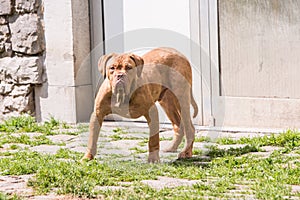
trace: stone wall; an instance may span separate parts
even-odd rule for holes
[[[43,77],[45,43],[44,37],[43,16],[43,11],[42,0],[0,0],[0,120],[26,112],[34,114],[35,110],[34,105],[34,88],[46,81]]]

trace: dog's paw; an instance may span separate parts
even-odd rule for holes
[[[149,152],[148,161],[148,163],[159,163],[160,162],[159,155],[159,151],[155,151],[153,152]]]
[[[94,159],[94,156],[90,153],[86,153],[81,159],[80,161],[82,162],[89,161]]]
[[[179,159],[191,158],[192,156],[192,152],[190,151],[183,151],[179,153],[178,158]]]
[[[178,158],[178,159],[191,158],[193,153],[192,154],[192,150],[193,146],[191,144],[188,148],[184,148],[184,150],[183,151],[179,153]]]

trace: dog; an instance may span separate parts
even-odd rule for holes
[[[192,123],[190,113],[190,105],[192,105],[194,112],[193,118],[197,116],[198,108],[192,93],[192,72],[190,64],[186,57],[176,50],[172,48],[161,47],[152,50],[141,57],[132,53],[118,54],[113,53],[100,57],[98,64],[98,69],[103,76],[104,80],[98,91],[95,100],[95,107],[90,119],[89,130],[89,136],[87,150],[83,158],[90,160],[95,157],[100,129],[105,116],[112,114],[117,114],[123,117],[130,118],[137,118],[144,116],[147,121],[149,127],[150,133],[148,145],[149,151],[148,162],[159,162],[159,127],[158,112],[155,103],[159,103],[172,123],[174,132],[174,136],[170,146],[164,151],[169,152],[176,152],[185,134],[185,146],[178,156],[179,159],[192,157],[192,152],[195,135],[195,129]]]

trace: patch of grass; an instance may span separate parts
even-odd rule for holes
[[[62,130],[58,130],[56,133],[58,134],[69,135],[77,136],[83,133],[88,132],[89,132],[89,125],[87,124],[79,124],[74,128],[76,129],[70,129],[73,127],[69,125],[63,122],[62,121],[61,128],[62,126]],[[65,124],[67,125],[64,125]]]
[[[203,155],[203,151],[200,149],[195,149],[194,147],[193,152],[194,157],[195,156],[199,155]]]
[[[0,200],[21,200],[21,197],[17,196],[16,194],[12,195],[7,195],[1,192],[0,193]]]
[[[207,154],[207,156],[211,157],[212,158],[220,157],[231,156],[239,156],[252,152],[258,152],[262,150],[260,149],[255,146],[246,145],[245,147],[233,148],[232,147],[228,149],[220,149],[216,146],[208,146],[209,150]]]
[[[160,141],[171,141],[172,139],[172,137],[160,137]]]
[[[60,129],[58,128],[63,127],[65,128],[69,126],[65,123],[62,123],[52,117],[51,116],[50,120],[45,122],[41,124],[37,123],[35,118],[29,115],[22,115],[18,117],[13,117],[7,120],[0,124],[0,132],[13,133],[32,132],[36,132],[43,133],[47,135],[52,135],[57,133],[53,132],[55,130]]]
[[[137,147],[133,147],[133,148],[128,149],[136,152],[134,153],[140,154],[141,153],[145,153],[149,151],[142,149],[141,149]]]
[[[142,139],[139,137],[129,136],[125,136],[117,134],[114,134],[109,136],[112,140],[112,141],[125,140],[138,140]]]
[[[35,132],[37,129],[37,125],[35,121],[35,118],[30,116],[24,115],[23,115],[19,117],[13,117],[5,121],[1,124],[0,125],[0,131],[3,132],[10,132],[8,133],[17,132]]]
[[[129,133],[128,130],[126,130],[122,128],[118,128],[120,127],[113,129],[114,134],[110,135],[109,138],[110,138],[114,141],[123,140],[138,140],[141,138],[132,136],[130,137],[125,135]]]
[[[205,136],[201,136],[199,137],[195,137],[195,141],[193,142],[211,142],[211,138]]]
[[[14,144],[10,146],[10,149],[14,150],[21,149],[20,146],[19,146],[15,144]]]
[[[15,143],[24,144],[32,146],[36,146],[44,144],[52,145],[56,144],[54,143],[44,135],[35,136],[32,138],[31,138],[27,135],[26,134],[14,135],[8,133],[8,134],[5,135],[1,137],[0,145],[2,145],[8,143]]]
[[[118,127],[114,129],[113,128],[113,132],[119,134],[127,134],[128,132],[128,131],[122,128]]]
[[[109,136],[113,141],[123,140],[124,139],[121,135],[117,134],[114,134]]]
[[[71,160],[75,161],[79,158],[81,158],[82,154],[82,153],[75,152],[68,149],[65,149],[61,148],[61,150],[60,148],[54,156],[55,158],[62,159],[73,159]]]
[[[148,145],[148,141],[150,140],[147,139],[145,139],[141,141],[137,144],[142,147],[143,147]]]
[[[229,138],[221,138],[217,140],[217,143],[226,145],[231,144],[250,144],[250,145],[259,147],[266,146],[274,146],[285,147],[291,149],[295,147],[299,147],[300,145],[300,133],[297,131],[289,130],[285,132],[280,134],[271,134],[270,136],[256,137],[251,138],[245,137],[236,140]]]

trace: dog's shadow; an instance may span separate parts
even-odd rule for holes
[[[192,158],[178,159],[170,163],[171,165],[180,166],[198,166],[204,168],[205,168],[209,167],[212,161],[216,158],[220,158],[230,156],[234,156],[238,157],[252,152],[261,152],[262,150],[258,147],[250,145],[247,145],[243,147],[234,148],[232,147],[228,149],[221,149],[216,146],[210,146],[207,152],[197,156],[193,156]]]

